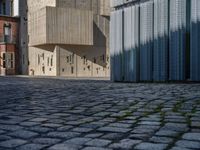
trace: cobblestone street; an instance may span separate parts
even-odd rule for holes
[[[29,78],[9,77],[0,77],[0,149],[3,150],[38,150],[42,149],[55,150],[76,150],[80,149],[87,150],[129,150],[187,150],[200,150],[200,84],[141,84],[113,83],[109,81],[97,81],[77,80]]]

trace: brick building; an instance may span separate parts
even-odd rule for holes
[[[18,44],[18,29],[19,19],[16,17],[6,16],[8,15],[1,14],[0,17],[0,75],[12,75],[17,74],[18,70],[18,57],[19,53]]]
[[[8,75],[23,74],[27,74],[28,67],[27,40],[27,9],[26,0],[0,0],[0,75]]]

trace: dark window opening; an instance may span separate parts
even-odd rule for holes
[[[47,66],[49,66],[49,58],[48,56],[47,62]]]
[[[105,62],[105,55],[102,55],[102,61]]]
[[[3,55],[3,68],[6,68],[6,56],[4,52]]]
[[[83,56],[83,64],[85,65],[87,62],[86,56]]]
[[[90,66],[88,66],[88,70],[90,71]]]
[[[11,61],[11,68],[14,68],[13,63],[13,61]]]
[[[40,63],[40,55],[38,53],[38,66]]]
[[[69,63],[69,56],[67,56],[66,59],[67,59],[67,63]]]
[[[10,3],[11,7],[11,11],[10,9],[11,13],[10,11],[12,17],[13,15],[14,17],[14,5],[13,0],[11,0],[11,5]]]
[[[96,63],[96,58],[94,58],[93,62]]]
[[[45,73],[45,67],[43,65],[42,69],[44,75]]]
[[[74,72],[74,68],[72,66],[71,68],[71,74],[75,73]]]
[[[10,24],[8,25],[5,24],[4,27],[4,42],[7,42],[5,43],[10,42],[11,42],[11,25]]]
[[[71,63],[74,64],[74,53],[71,55],[72,59]]]
[[[53,66],[53,55],[51,58],[51,66]]]
[[[2,14],[5,15],[6,15],[6,5],[5,1],[3,1],[2,6]]]
[[[14,63],[13,60],[14,62],[13,53],[11,53],[10,60],[11,58],[10,62],[11,60],[11,68],[14,68],[14,64],[13,66]]]

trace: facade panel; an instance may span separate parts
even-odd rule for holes
[[[140,80],[143,81],[152,81],[153,77],[153,2],[151,1],[150,1],[140,4]]]
[[[113,11],[111,17],[111,28],[112,32],[111,38],[112,72],[113,82],[116,79],[122,81],[129,81],[133,82],[142,81],[157,81],[161,82],[166,81],[185,81],[190,79],[192,81],[200,81],[200,43],[199,45],[200,33],[199,21],[200,19],[200,2],[196,0],[130,0],[118,1],[112,0],[111,3]],[[133,43],[131,42],[139,38],[139,45],[137,48],[139,55],[132,55]],[[133,11],[134,6],[139,6],[138,18],[134,18]],[[119,57],[121,61],[117,60],[119,55],[115,55],[119,52],[118,46],[122,42],[122,57]],[[118,24],[122,24],[122,38],[118,37],[117,33],[121,32],[121,28],[118,28]],[[137,30],[139,31],[138,36],[134,31],[135,24],[139,24]],[[114,14],[121,11],[123,12],[120,17]],[[122,23],[116,21],[123,17]],[[136,77],[139,75],[140,79],[136,80],[133,76]],[[140,69],[136,69],[138,65]],[[131,71],[135,69],[134,73]]]
[[[199,0],[191,0],[191,54],[190,59],[191,65],[190,63],[191,73],[190,72],[191,80],[193,81],[200,81],[200,41],[199,43],[200,35],[200,2]]]
[[[185,71],[186,63],[186,18],[186,0],[171,0],[170,3],[170,20],[169,39],[169,64],[169,79],[172,80],[185,80],[186,78],[186,69]]]
[[[131,7],[125,8],[124,13],[124,80],[127,81],[132,81],[137,82],[139,79],[139,58],[139,48],[138,50],[139,44],[139,6],[137,5]]]
[[[168,1],[164,0],[154,0],[154,38],[153,42],[154,46],[153,47],[153,77],[154,81],[167,81],[168,79],[168,63],[169,59],[168,54],[169,53],[168,48],[168,22],[169,24],[168,15],[168,10],[169,6]]]

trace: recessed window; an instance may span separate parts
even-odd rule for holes
[[[85,65],[87,62],[86,56],[83,56],[83,64]]]
[[[11,13],[11,16],[14,16],[14,5],[13,0],[11,0],[10,4],[11,2],[10,6],[11,4],[11,9],[10,7],[11,11],[10,9]]]
[[[12,52],[10,55],[10,62],[11,64],[10,63],[11,68],[14,68],[14,57]]]
[[[47,66],[49,66],[49,63],[50,61],[48,56],[47,61]]]
[[[71,55],[72,59],[71,63],[74,64],[74,53]]]
[[[75,73],[74,72],[74,67],[71,67],[71,74]]]
[[[6,68],[6,55],[7,54],[3,53],[3,68]]]
[[[74,64],[74,53],[66,57],[67,61],[67,63],[69,63]]]
[[[67,63],[69,63],[69,56],[66,57]]]
[[[9,24],[10,25],[5,24],[4,27],[4,42],[7,42],[5,43],[10,42],[11,42],[11,25]]]
[[[2,9],[1,13],[4,15],[6,15],[6,4],[5,0],[2,2],[2,8],[0,9]]]
[[[43,74],[45,74],[45,66],[43,66],[42,69]]]
[[[14,68],[14,53],[3,53],[2,57],[3,63],[3,68],[7,68],[10,69]]]
[[[51,66],[53,66],[53,56],[51,56]]]
[[[87,67],[90,72],[90,65]]]
[[[96,59],[95,56],[93,62],[96,63]]]
[[[38,66],[40,63],[40,55],[38,53]]]
[[[102,55],[102,61],[105,62],[105,55]]]

